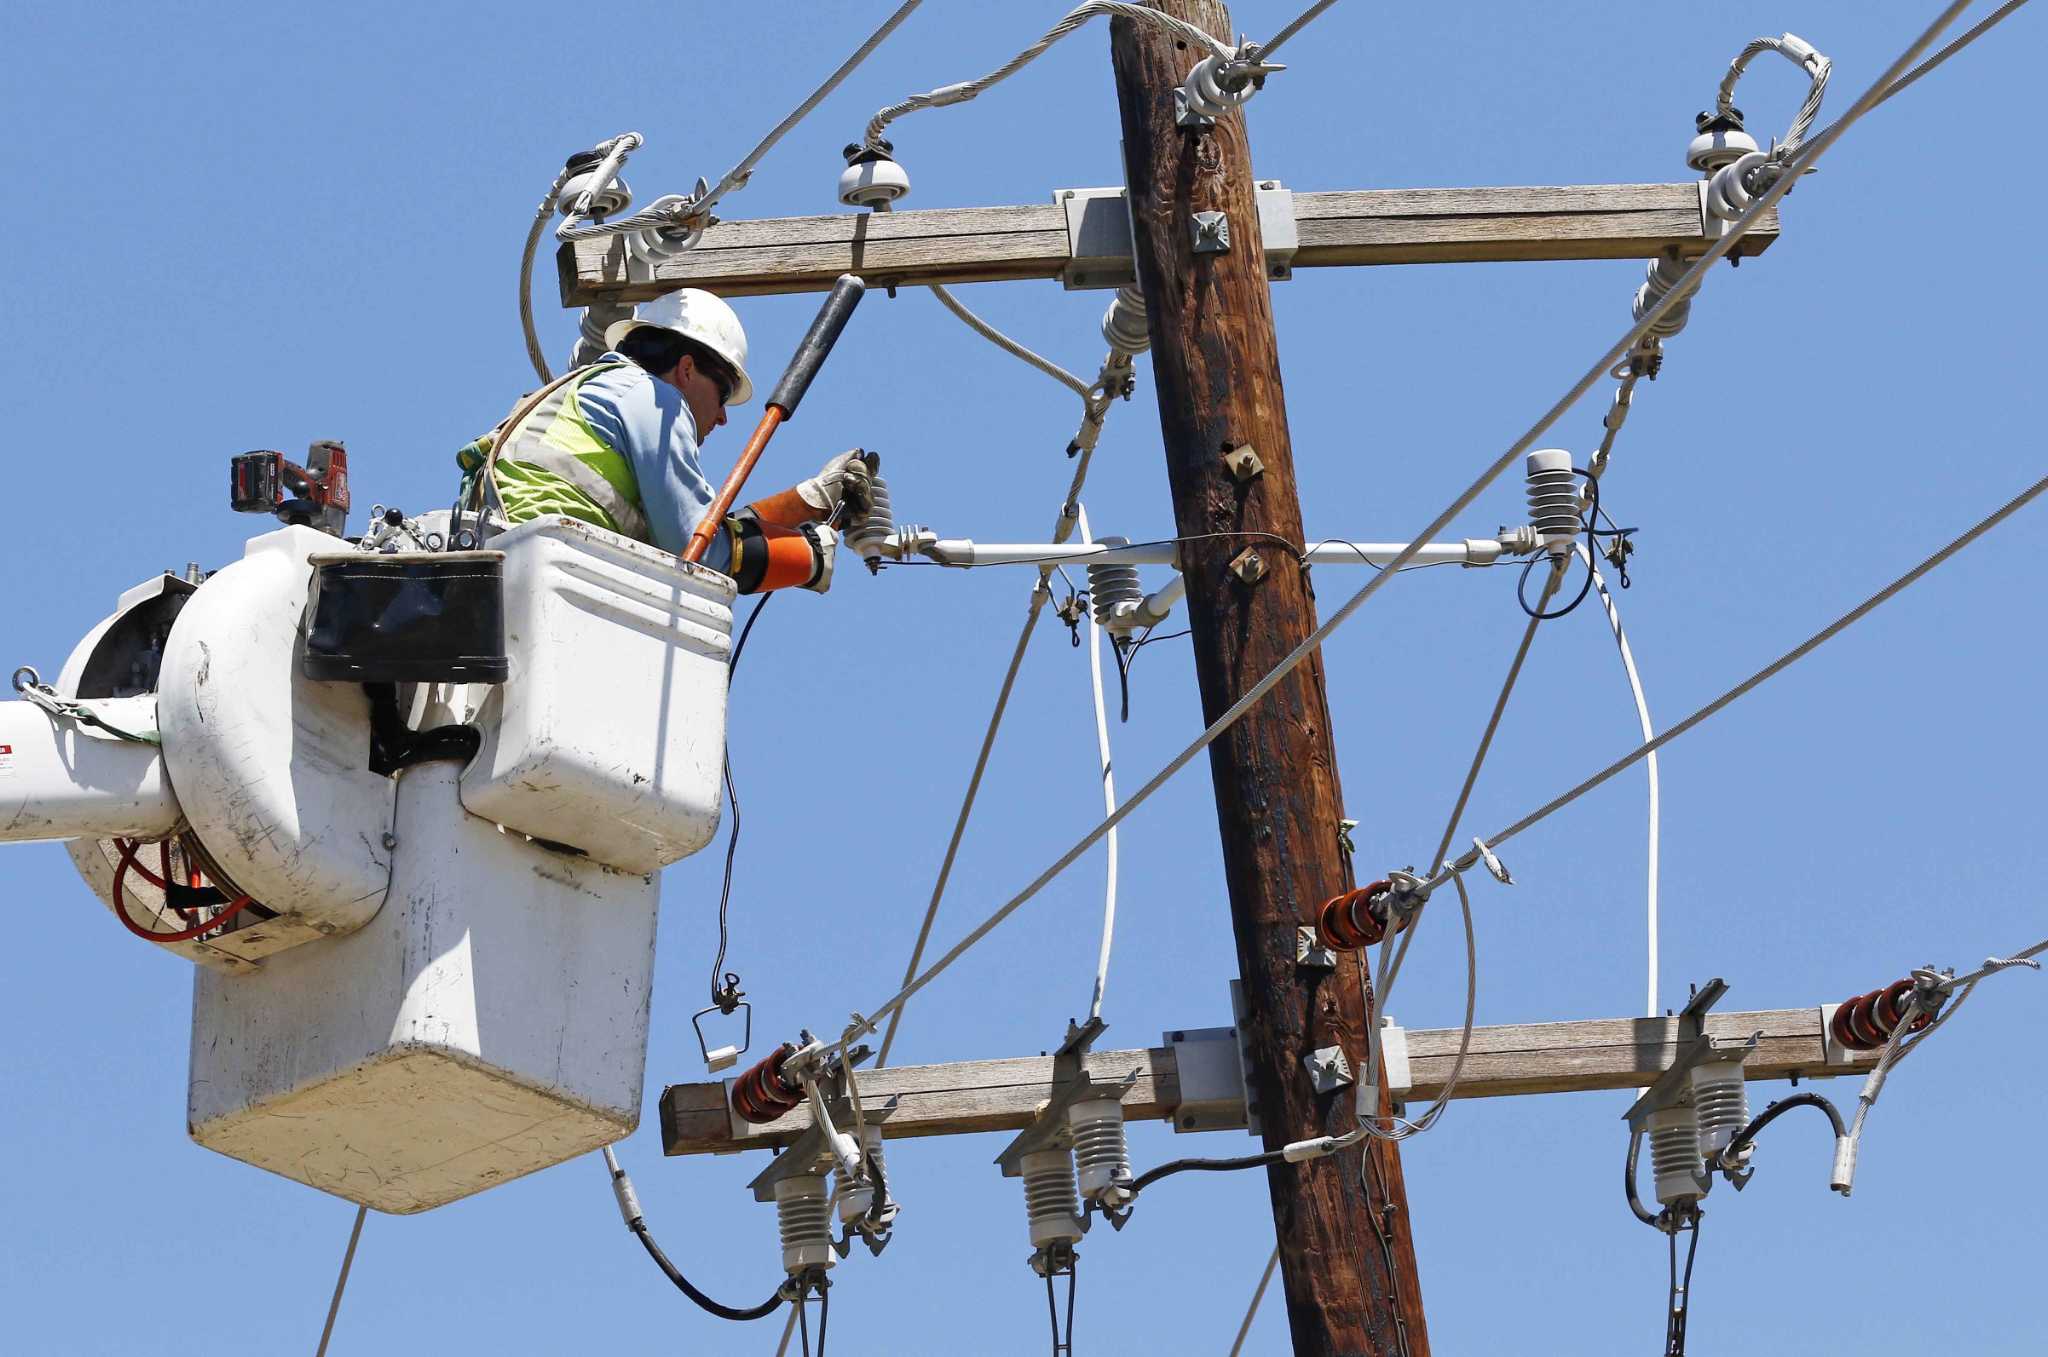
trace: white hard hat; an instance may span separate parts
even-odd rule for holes
[[[666,329],[702,345],[728,363],[738,379],[729,404],[743,404],[752,398],[753,387],[746,369],[747,341],[741,322],[730,306],[714,294],[699,289],[685,288],[637,305],[633,317],[608,326],[605,333],[606,346],[614,350],[628,332],[646,325]]]

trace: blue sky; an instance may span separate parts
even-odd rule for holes
[[[452,497],[452,451],[498,418],[530,380],[513,305],[518,249],[532,208],[565,154],[632,127],[649,138],[628,175],[644,199],[722,172],[881,18],[883,3],[731,6],[13,6],[0,22],[0,109],[17,236],[3,263],[13,584],[0,604],[9,658],[51,671],[120,591],[161,569],[226,563],[258,524],[227,511],[222,463],[241,449],[347,440],[358,498],[426,509]],[[2025,169],[2042,19],[2028,11],[1856,129],[1785,205],[1783,239],[1710,283],[1626,429],[1605,489],[1615,517],[1642,530],[1625,615],[1655,715],[1672,721],[1877,587],[2041,474],[2039,189]],[[1664,1002],[1719,974],[1740,1009],[1831,1003],[1931,962],[1964,967],[2043,937],[2041,819],[2037,507],[1667,753],[1664,764]],[[47,844],[0,855],[21,943],[0,966],[10,1112],[0,1124],[0,1333],[20,1352],[268,1353],[312,1348],[354,1207],[199,1149],[183,1136],[189,968],[126,937]],[[752,992],[758,1041],[835,1025],[894,991],[1026,596],[1027,575],[900,569],[776,605],[754,636],[733,698],[730,744],[746,807],[730,958]],[[1670,181],[1727,60],[1753,35],[1795,30],[1835,58],[1837,114],[1934,10],[1923,3],[1384,7],[1348,0],[1312,27],[1248,113],[1257,171],[1299,189]],[[1844,1352],[1932,1340],[1971,1353],[2035,1353],[2040,1242],[2009,1167],[2037,1154],[2039,977],[2002,977],[1892,1082],[1873,1117],[1854,1198],[1830,1195],[1818,1123],[1767,1132],[1754,1184],[1709,1199],[1691,1326],[1696,1350]],[[1424,522],[1622,331],[1641,265],[1615,262],[1305,270],[1274,295],[1308,533],[1394,540]],[[1435,1350],[1642,1353],[1661,1332],[1663,1241],[1630,1219],[1617,1190],[1622,1093],[1461,1103],[1404,1160]],[[370,1217],[333,1351],[550,1353],[633,1346],[770,1353],[777,1332],[719,1325],[675,1296],[623,1232],[594,1157],[416,1218]],[[1066,484],[1074,400],[912,292],[870,298],[761,475],[791,480],[847,445],[882,451],[900,516],[989,541],[1042,538]],[[1340,767],[1364,863],[1403,865],[1429,853],[1520,626],[1509,573],[1437,570],[1392,583],[1327,648]],[[890,1158],[905,1210],[889,1253],[837,1271],[835,1353],[1039,1352],[1047,1338],[1017,1187],[993,1169],[999,1137],[905,1143]],[[1520,884],[1477,890],[1482,1023],[1629,1015],[1642,998],[1643,783],[1631,773],[1521,838],[1506,855]],[[661,1084],[705,1078],[689,1027],[715,937],[716,852],[667,871],[645,1124],[620,1150],[663,1245],[707,1290],[751,1300],[777,1275],[773,1217],[743,1190],[766,1157],[664,1160],[652,1111]],[[1225,1351],[1273,1238],[1256,1174],[1162,1184],[1126,1231],[1084,1243],[1077,1351]],[[1118,179],[1116,110],[1099,23],[975,104],[907,117],[894,131],[920,207],[1016,204]],[[1227,1020],[1232,953],[1206,777],[1190,770],[1128,822],[1108,1045]],[[1036,639],[936,938],[957,937],[1099,816],[1085,659],[1050,625]],[[910,1008],[899,1063],[1042,1051],[1088,1003],[1102,888],[1092,854]],[[989,69],[1039,33],[1057,9],[930,2],[723,209],[732,218],[832,211],[839,150],[882,103]],[[1605,627],[1591,607],[1543,631],[1470,812],[1475,829],[1504,823],[1634,744],[1636,723]],[[1086,499],[1097,532],[1156,538],[1172,528],[1148,365],[1112,415]],[[1185,646],[1148,649],[1115,748],[1128,787],[1172,755],[1201,724]],[[1045,282],[966,288],[965,300],[1067,366],[1093,371],[1105,298]],[[1462,958],[1447,914],[1423,935],[1392,1009],[1407,1026],[1451,1025],[1462,1001]],[[811,315],[811,298],[742,301],[760,370],[773,376]],[[1790,65],[1765,57],[1739,98],[1763,133],[1785,125],[1803,88]],[[1135,1160],[1244,1151],[1246,1139],[1132,1129]],[[1516,481],[1499,482],[1453,531],[1480,536],[1523,515]],[[1548,440],[1584,454],[1598,438],[1603,387]],[[1233,17],[1256,37],[1297,6],[1247,0]],[[558,361],[574,328],[542,286],[542,329]],[[1285,1318],[1270,1304],[1247,1350],[1284,1351]],[[718,469],[741,442],[734,428],[706,449]]]

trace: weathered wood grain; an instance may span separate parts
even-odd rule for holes
[[[564,306],[581,306],[593,300],[638,301],[684,286],[704,287],[729,296],[826,290],[841,272],[859,272],[872,286],[1057,278],[1070,259],[1062,208],[1050,204],[726,221],[709,229],[696,248],[653,269],[630,263],[617,241],[603,238],[562,247],[557,259]],[[1300,246],[1292,262],[1296,268],[1417,263],[1649,257],[1668,247],[1704,247],[1695,183],[1305,191],[1293,195]],[[1737,247],[1744,256],[1762,252],[1780,229],[1773,211]]]
[[[1462,1099],[1646,1087],[1673,1061],[1679,1048],[1676,1019],[1641,1018],[1477,1027],[1455,1097]],[[1022,1129],[1053,1092],[1051,1056],[1035,1056],[896,1068],[865,1073],[857,1078],[865,1101],[878,1106],[895,1101],[883,1131],[889,1139]],[[1859,1054],[1853,1067],[1827,1066],[1818,1007],[1709,1014],[1706,1030],[1715,1037],[1738,1038],[1761,1032],[1760,1046],[1744,1068],[1751,1081],[1860,1073],[1874,1063],[1875,1053]],[[661,1098],[664,1147],[669,1155],[729,1152],[788,1144],[810,1124],[807,1109],[734,1136],[723,1082],[670,1085]],[[1093,1078],[1132,1083],[1124,1105],[1131,1120],[1170,1119],[1180,1097],[1174,1050],[1162,1048],[1097,1052],[1087,1065]],[[1408,1031],[1413,1102],[1438,1097],[1458,1048],[1458,1028]]]

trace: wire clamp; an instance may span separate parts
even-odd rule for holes
[[[1479,855],[1480,860],[1497,882],[1505,886],[1511,886],[1515,883],[1509,871],[1490,847],[1479,836],[1474,836],[1472,842]]]

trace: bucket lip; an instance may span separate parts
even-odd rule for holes
[[[351,551],[316,553],[307,557],[308,563],[316,569],[338,565],[356,565],[370,568],[395,569],[426,563],[482,565],[503,563],[506,552],[495,549],[474,549],[470,550],[430,552],[419,551],[386,553]]]
[[[730,607],[737,595],[737,586],[730,576],[699,563],[688,562],[657,547],[563,514],[541,515],[494,534],[491,540],[508,548],[519,546],[532,539],[547,539],[617,556],[688,579],[698,588],[715,595],[722,606]]]

